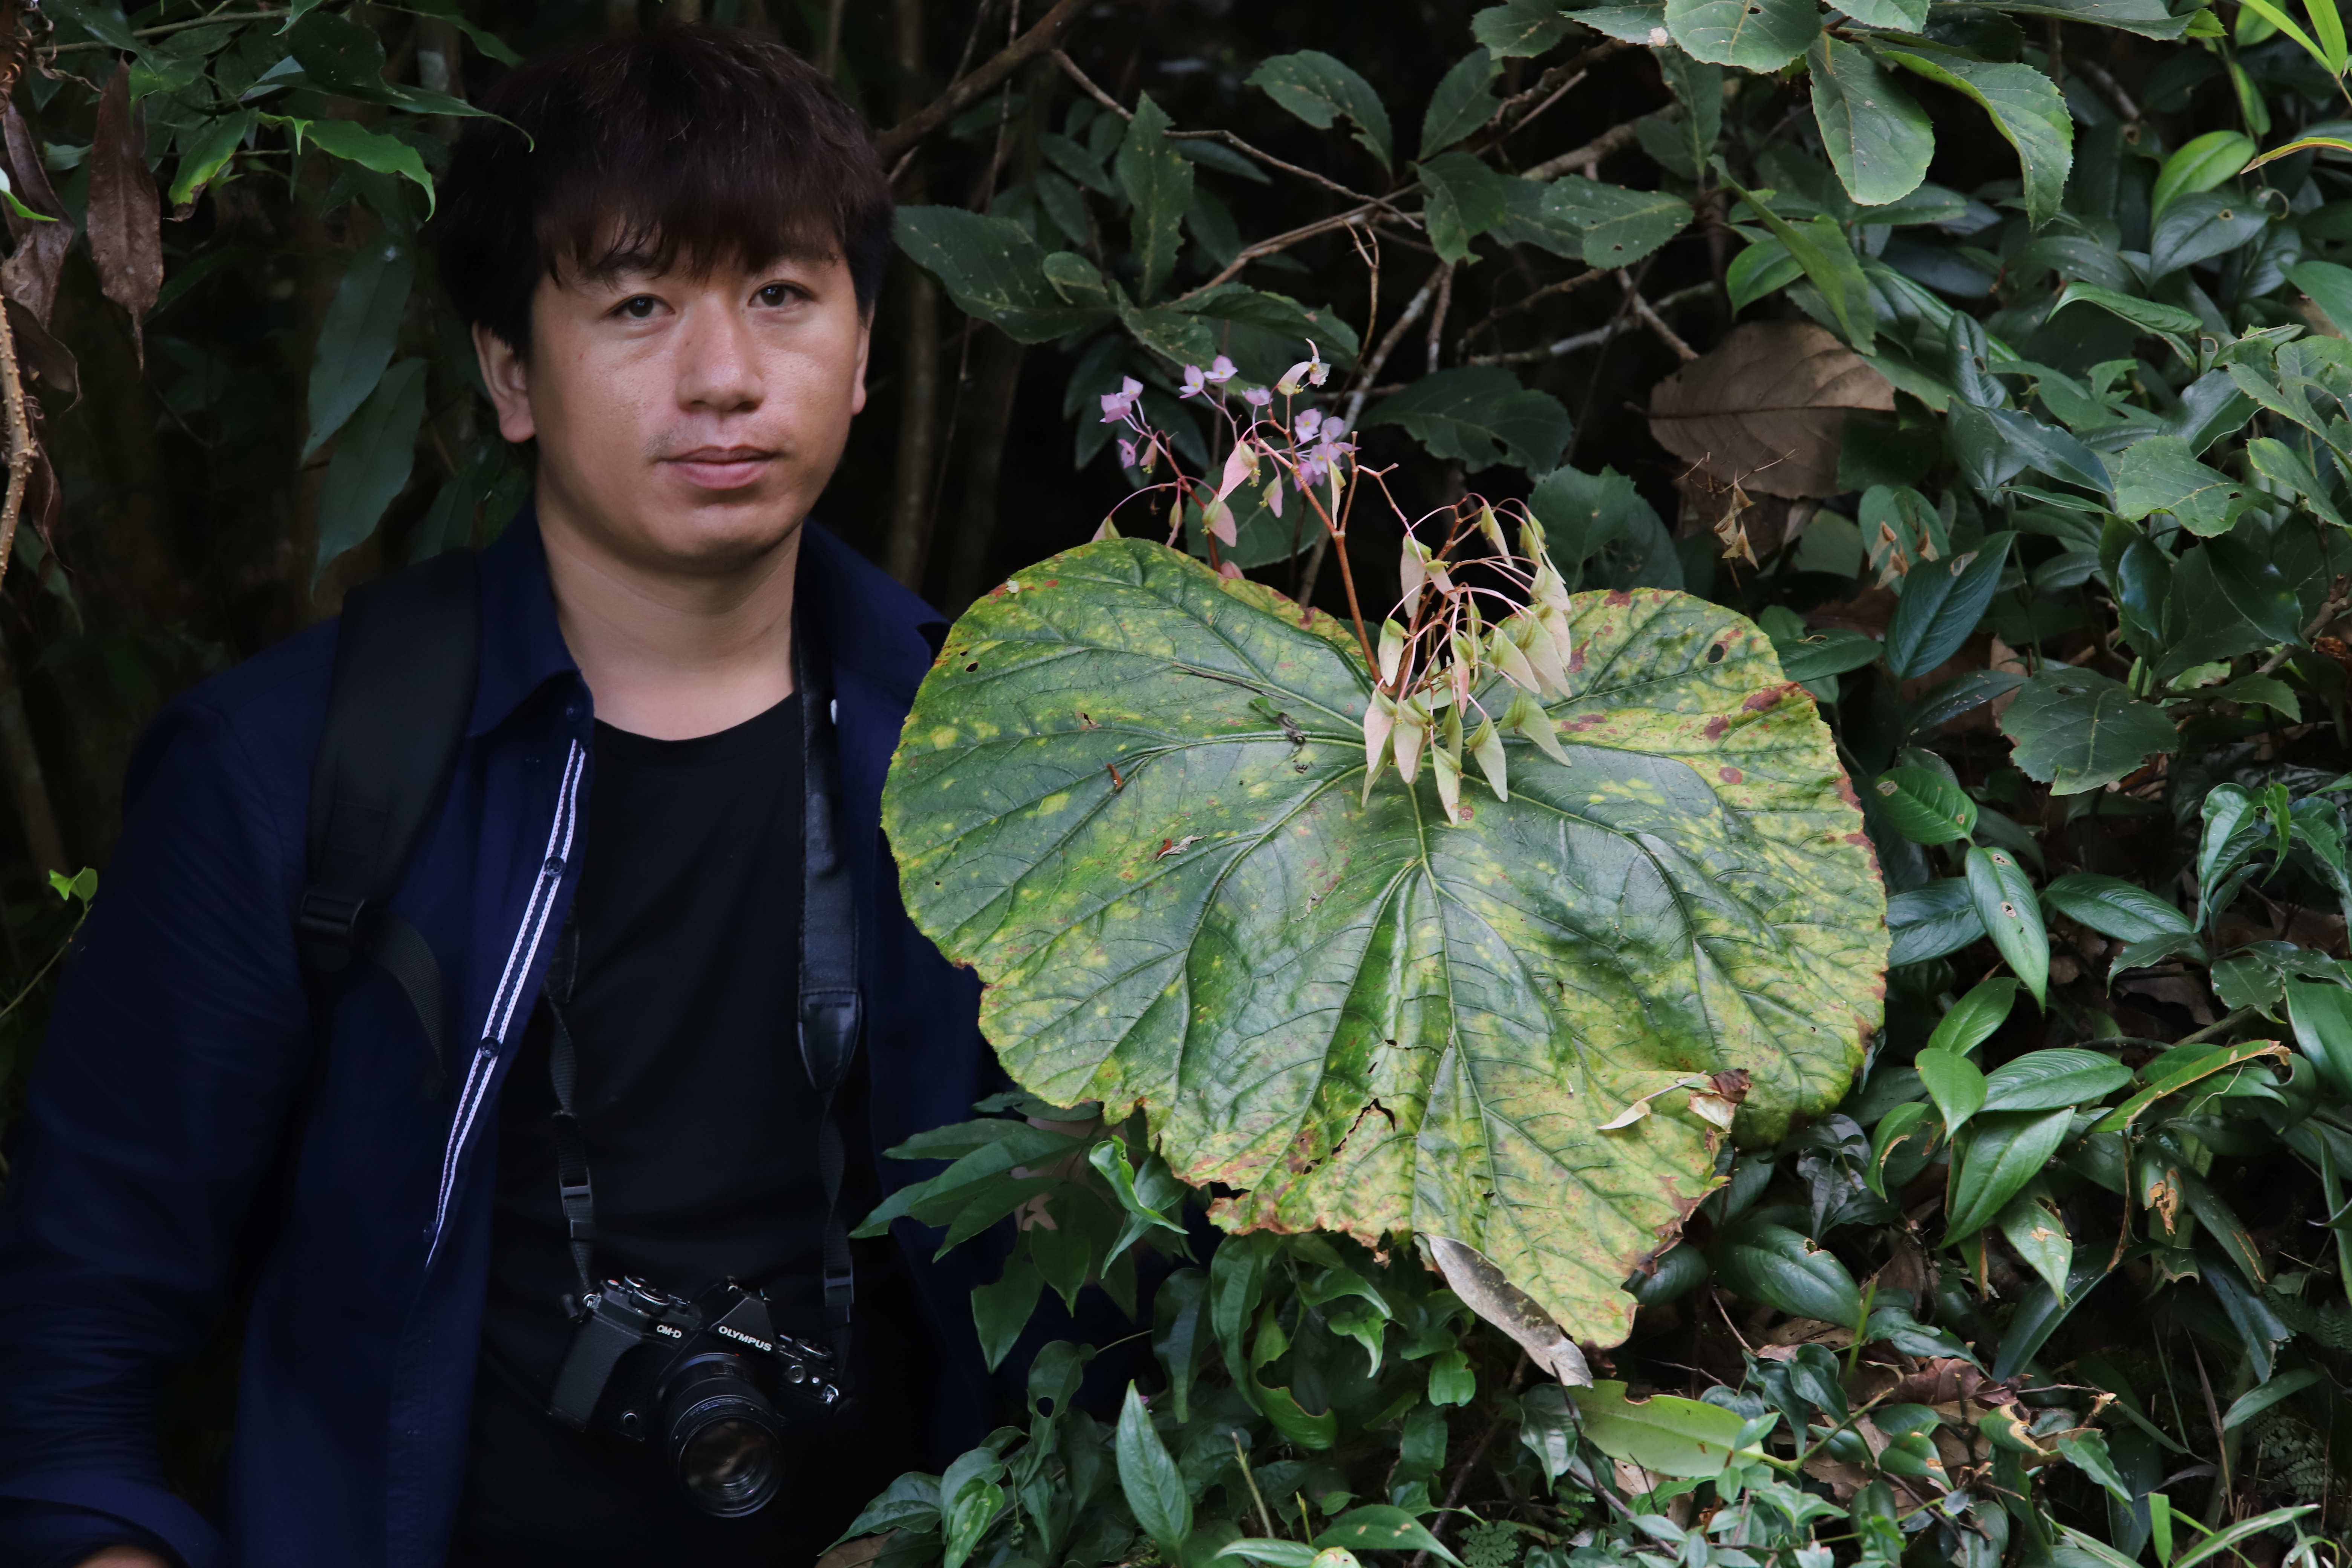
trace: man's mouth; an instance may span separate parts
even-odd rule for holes
[[[662,459],[688,482],[699,489],[721,490],[744,488],[761,479],[779,455],[771,449],[740,446],[699,447]]]

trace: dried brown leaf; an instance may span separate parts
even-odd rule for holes
[[[135,342],[141,339],[141,324],[159,295],[163,275],[160,237],[161,202],[157,184],[146,163],[143,111],[129,100],[127,65],[119,68],[101,94],[90,153],[88,221],[91,248],[105,296],[130,312]]]
[[[1656,440],[1721,484],[1788,499],[1830,497],[1839,492],[1836,470],[1844,420],[1853,409],[1893,410],[1893,388],[1880,374],[1824,330],[1810,322],[1769,321],[1739,325],[1720,345],[1659,383],[1650,396],[1650,424]]]
[[[16,246],[15,253],[0,265],[0,289],[32,313],[45,328],[53,314],[59,276],[76,229],[56,195],[43,165],[39,144],[17,108],[11,102],[0,122],[7,173],[16,195],[28,209],[57,219],[44,224],[8,212],[5,224]]]

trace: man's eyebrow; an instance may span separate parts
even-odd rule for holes
[[[583,279],[603,283],[614,282],[629,274],[656,275],[664,270],[660,258],[647,250],[633,247],[610,251],[581,270]]]

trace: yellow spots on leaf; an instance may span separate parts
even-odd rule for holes
[[[942,725],[932,730],[929,739],[932,749],[942,751],[951,749],[959,741],[960,731],[953,726]]]

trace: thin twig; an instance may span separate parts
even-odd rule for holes
[[[1072,80],[1102,106],[1120,117],[1122,121],[1132,122],[1133,113],[1091,79],[1066,51],[1056,48],[1051,51],[1051,58]]]
[[[2074,70],[2091,83],[2129,123],[2142,119],[2140,109],[2116,79],[2099,64],[2085,58],[2070,62]]]
[[[2318,612],[2305,626],[2297,645],[2284,646],[2268,656],[2257,669],[2257,673],[2271,674],[2302,646],[2307,646],[2352,603],[2352,593],[2347,593],[2347,584],[2352,579],[2338,575]]]
[[[2220,1037],[2242,1023],[2256,1016],[2258,1010],[2250,1006],[2237,1009],[2213,1023],[2174,1042],[2176,1047],[2200,1043]]]
[[[1443,329],[1449,310],[1454,282],[1457,268],[1450,263],[1441,264],[1438,289],[1426,336],[1427,350],[1426,372],[1434,374],[1438,369],[1441,355]]]
[[[1557,358],[1606,342],[1614,336],[1643,324],[1639,316],[1622,315],[1603,325],[1534,349],[1475,356],[1463,362],[1468,364],[1517,365]],[[1665,311],[1712,295],[1715,291],[1712,282],[1692,285],[1649,303],[1654,311]]]
[[[1379,374],[1414,321],[1426,310],[1442,279],[1452,268],[1443,262],[1430,275],[1370,355],[1360,364],[1345,415],[1349,427],[1354,427]]]
[[[1666,324],[1648,300],[1642,296],[1628,274],[1622,269],[1616,274],[1631,298],[1633,308],[1637,316],[1655,332],[1672,352],[1686,363],[1699,358],[1698,353],[1681,338]]]
[[[1164,133],[1167,140],[1205,140],[1218,142],[1273,167],[1316,183],[1349,200],[1401,212],[1390,198],[1359,192],[1305,167],[1291,163],[1262,151],[1225,129],[1180,132],[1172,131]]]
[[[1607,269],[1596,268],[1546,285],[1511,302],[1499,307],[1465,331],[1461,337],[1464,342],[1490,329],[1502,318],[1531,308],[1542,300],[1576,291],[1611,275]]]
[[[1502,142],[1531,123],[1558,102],[1571,89],[1581,83],[1589,73],[1579,71],[1560,83],[1551,95],[1528,112],[1523,118],[1499,133],[1489,145],[1499,146]]]
[[[1580,169],[1633,144],[1637,139],[1636,122],[1628,121],[1605,131],[1591,142],[1523,171],[1520,177],[1545,183]],[[1670,122],[1681,117],[1682,108],[1677,102],[1654,112],[1657,119]]]
[[[1024,63],[1051,47],[1063,26],[1076,13],[1081,0],[1058,0],[1052,9],[1032,27],[984,63],[949,86],[937,100],[874,138],[877,153],[887,161],[894,159],[986,94]]]
[[[1252,260],[1278,252],[1319,235],[1370,222],[1382,204],[1369,204],[1345,213],[1320,219],[1244,247],[1231,263],[1206,282],[1181,297],[1177,303],[1236,277]]]
[[[287,15],[283,10],[262,10],[244,13],[226,13],[134,30],[131,36],[135,38],[150,38],[210,26],[273,19]],[[114,47],[101,40],[93,39],[42,47],[38,52],[49,58],[70,52]]]

